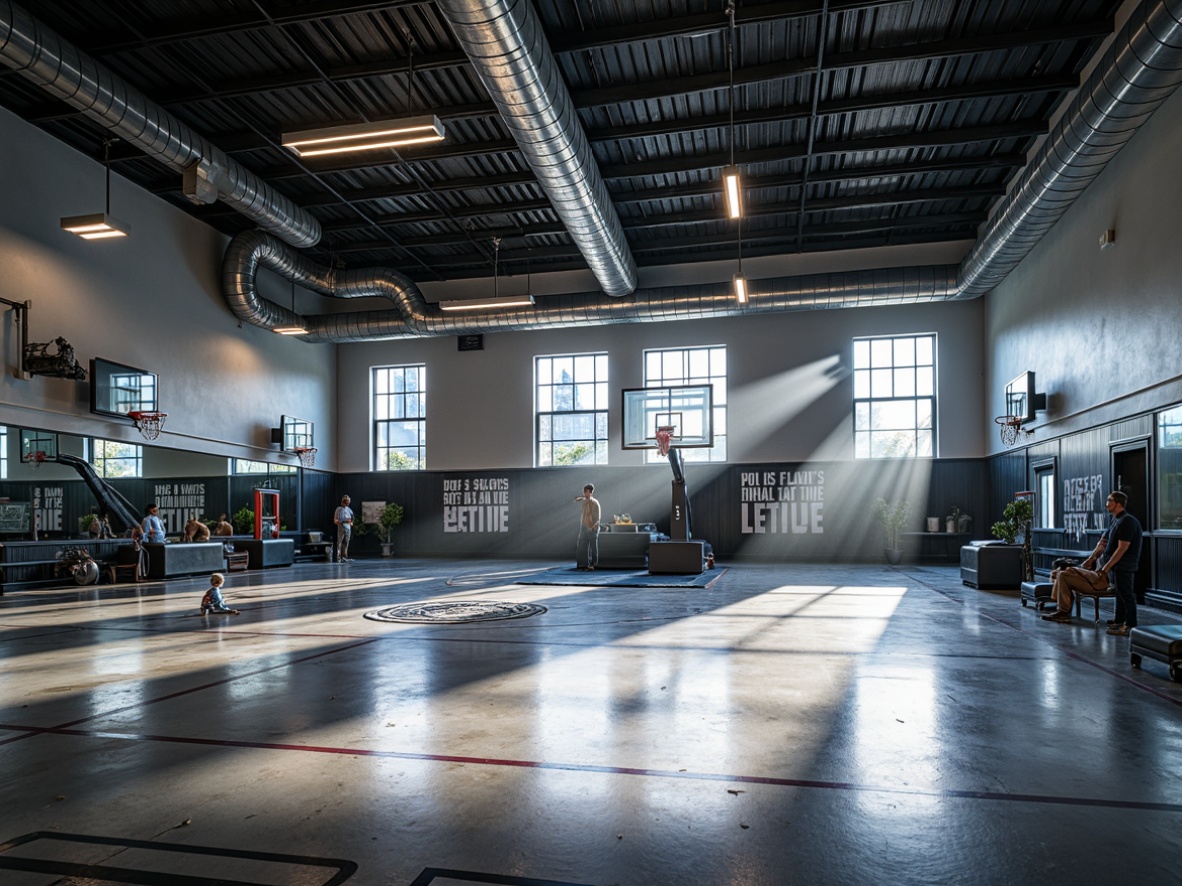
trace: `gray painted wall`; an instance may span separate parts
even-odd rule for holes
[[[1035,425],[1035,442],[1182,401],[1182,250],[1179,246],[1182,216],[1182,97],[1180,91],[1161,107],[1036,248],[986,300],[985,316],[988,330],[988,408],[992,415],[1002,415],[1005,383],[1024,370],[1035,370],[1038,390],[1048,392],[1048,410]],[[1116,231],[1115,245],[1101,252],[1098,243],[1101,233],[1110,227]],[[988,435],[990,452],[1001,448],[997,434]]]
[[[538,355],[606,351],[610,356],[611,411],[609,416],[612,465],[640,465],[644,454],[620,450],[619,389],[643,386],[642,353],[646,348],[725,344],[728,348],[730,394],[730,459],[731,463],[839,460],[852,458],[851,379],[830,380],[825,371],[850,364],[851,337],[935,331],[939,337],[940,456],[952,459],[983,455],[983,363],[982,302],[978,300],[943,304],[802,312],[726,319],[487,334],[483,351],[458,353],[455,337],[340,346],[338,398],[349,429],[340,439],[341,472],[368,471],[371,433],[362,420],[370,415],[368,374],[371,366],[422,362],[428,370],[428,468],[434,470],[521,468],[533,466],[533,358]]]
[[[42,343],[63,335],[74,347],[81,363],[96,355],[159,373],[161,409],[169,414],[159,445],[167,448],[291,463],[271,446],[269,429],[278,425],[281,413],[293,414],[316,422],[319,467],[334,468],[336,346],[291,341],[251,326],[240,327],[219,293],[219,267],[227,240],[215,230],[113,173],[110,214],[132,226],[128,239],[88,242],[60,230],[59,217],[101,211],[105,200],[103,167],[0,109],[0,296],[15,301],[31,300],[30,340]],[[51,378],[13,379],[11,371],[19,361],[11,311],[3,313],[3,373],[0,377],[0,423],[134,442],[143,442],[131,423],[90,414],[87,384]],[[262,280],[283,304],[291,297],[277,280]]]

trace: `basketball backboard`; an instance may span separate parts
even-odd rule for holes
[[[657,449],[657,431],[663,427],[672,427],[671,446],[678,448],[708,448],[714,445],[712,416],[713,385],[682,385],[623,390],[623,449]]]
[[[58,434],[39,430],[20,429],[21,448],[20,453],[20,461],[27,463],[37,460],[43,461],[56,459],[58,452]],[[42,454],[39,459],[38,453]]]
[[[289,452],[299,449],[308,449],[315,446],[314,437],[314,422],[305,420],[284,414],[281,418],[281,427],[272,431],[273,442],[278,443],[281,451]]]
[[[99,358],[93,358],[91,362],[90,390],[91,400],[91,411],[99,414],[115,416],[126,416],[132,412],[154,412],[158,410],[158,376],[154,373]]]

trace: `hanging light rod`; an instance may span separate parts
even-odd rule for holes
[[[440,309],[446,311],[482,310],[510,307],[526,307],[535,305],[534,297],[531,293],[512,296],[502,296],[486,298],[459,300],[445,300],[438,303]]]
[[[282,145],[302,157],[312,157],[359,151],[399,147],[438,142],[445,138],[445,126],[434,114],[414,117],[339,126],[320,129],[286,133],[282,134]]]

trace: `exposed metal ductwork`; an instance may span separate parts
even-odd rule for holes
[[[1182,0],[1147,0],[1134,10],[1090,75],[1078,91],[1017,182],[994,214],[962,263],[955,298],[980,297],[1001,282],[1017,266],[1144,123],[1182,82]]]
[[[437,0],[437,6],[447,20],[551,203],[606,295],[617,297],[631,294],[637,286],[637,269],[619,219],[566,86],[530,0]]]
[[[750,303],[737,305],[727,284],[640,290],[629,299],[605,302],[600,292],[547,297],[535,308],[453,317],[427,304],[413,282],[394,271],[380,268],[341,272],[318,266],[276,239],[254,231],[233,240],[223,265],[226,301],[241,320],[266,328],[302,320],[309,341],[342,342],[475,332],[693,319],[761,313],[974,298],[995,287],[1025,256],[1182,81],[1182,0],[1148,0],[1135,10],[983,230],[975,246],[959,266],[916,267],[752,281]],[[553,58],[527,0],[438,0],[536,171],[607,292],[624,295],[635,287],[635,269],[622,232]],[[291,245],[309,246],[320,237],[316,221],[88,57],[75,50],[9,0],[0,0],[0,60],[175,170],[215,185],[221,197]],[[300,317],[257,295],[254,278],[262,265],[323,295],[345,298],[384,297],[393,302],[391,309]]]
[[[738,306],[728,284],[641,290],[625,302],[605,302],[597,292],[548,297],[537,307],[453,319],[428,305],[411,282],[388,270],[355,271],[343,287],[324,269],[293,274],[298,263],[277,244],[267,247],[239,236],[227,254],[224,277],[230,306],[242,319],[269,328],[294,315],[256,296],[252,275],[262,263],[295,282],[336,297],[387,296],[398,303],[395,310],[334,314],[303,318],[311,341],[341,342],[497,330],[511,330],[708,318],[772,312],[924,302],[979,297],[1001,282],[1060,218],[1109,161],[1182,81],[1182,0],[1145,2],[1132,14],[989,222],[960,266],[915,267],[751,281],[749,304]],[[443,5],[464,11],[469,0],[446,0]]]
[[[47,28],[16,3],[0,0],[0,60],[59,100],[80,111],[119,137],[186,177],[186,194],[199,203],[220,199],[254,221],[257,225],[295,246],[306,247],[318,243],[322,232],[317,220],[117,76]]]
[[[304,255],[261,231],[251,231],[235,237],[223,261],[223,286],[232,311],[245,322],[266,328],[300,323],[308,332],[300,337],[313,342],[350,342],[483,332],[685,320],[759,313],[945,300],[954,289],[955,265],[814,275],[753,283],[751,304],[738,308],[730,284],[636,290],[632,299],[605,302],[599,292],[546,297],[536,308],[463,316],[444,312],[427,302],[412,280],[390,269],[334,270],[309,261]],[[383,297],[393,303],[392,309],[300,316],[258,295],[255,282],[261,266],[321,295],[340,298]]]

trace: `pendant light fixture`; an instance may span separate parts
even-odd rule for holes
[[[443,300],[438,303],[438,307],[444,311],[485,310],[508,307],[520,307],[531,306],[535,304],[533,295],[528,292],[517,295],[500,296],[498,283],[499,273],[499,247],[502,239],[495,236],[492,240],[494,247],[494,290],[492,298],[486,298],[455,300]],[[527,275],[527,291],[529,281]]]
[[[110,147],[113,139],[103,138],[106,186],[106,203],[104,212],[77,216],[64,217],[60,218],[60,227],[67,232],[73,233],[87,240],[118,238],[127,236],[130,232],[129,226],[111,217],[110,212]]]
[[[735,102],[734,71],[734,57],[736,37],[735,18],[735,9],[733,0],[728,0],[727,13],[729,20],[727,51],[729,82],[729,138],[730,164],[722,170],[723,193],[728,219],[739,219],[742,215],[742,186],[740,172],[735,162],[734,106]]]
[[[434,114],[429,114],[286,133],[281,136],[281,144],[301,157],[315,157],[379,149],[404,147],[441,142],[446,136],[444,124]],[[415,86],[413,59],[414,41],[406,31],[408,42],[408,85],[407,112],[413,110]]]
[[[272,328],[273,333],[283,335],[300,335],[308,333],[306,327],[301,323],[294,323],[286,325],[279,325]],[[298,321],[301,317],[296,310],[295,283],[293,279],[291,283],[291,307],[292,313]]]

